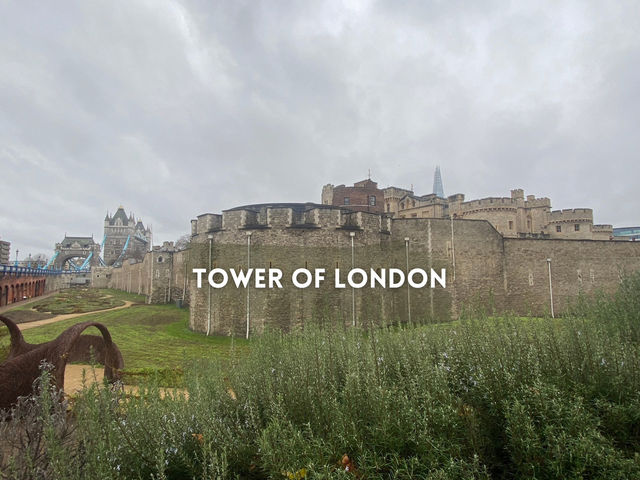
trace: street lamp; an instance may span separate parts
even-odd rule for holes
[[[249,339],[250,327],[250,285],[248,282],[246,288],[247,292],[246,303],[246,339]],[[247,238],[247,272],[250,268],[251,252],[251,238],[252,232],[248,231],[250,232],[246,232]]]
[[[404,238],[405,243],[406,261],[407,286],[407,305],[408,319],[408,323],[411,323],[410,290],[409,281],[408,283],[409,269],[409,236]]]
[[[351,244],[352,262],[351,269],[353,270],[355,267],[355,255],[354,244],[355,232],[350,232]],[[354,328],[356,324],[355,311],[355,289],[352,285],[352,326],[354,326]]]
[[[551,314],[552,318],[555,318],[554,314],[553,295],[552,283],[551,274],[551,258],[547,258],[546,260],[548,265],[549,286],[550,296],[550,304]]]
[[[206,335],[209,336],[211,327],[211,286],[209,282],[208,289],[208,313],[207,330]],[[208,237],[209,243],[209,254],[208,269],[210,273],[212,264],[212,247],[213,235],[209,233]]]

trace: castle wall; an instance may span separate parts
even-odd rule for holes
[[[552,211],[549,216],[549,223],[547,227],[549,235],[553,238],[578,239],[593,239],[592,231],[593,221],[593,213],[592,209],[586,208],[577,208],[575,209],[567,209]]]
[[[611,240],[613,237],[613,226],[609,224],[601,224],[597,225],[593,225],[592,230],[593,240]]]
[[[210,288],[205,280],[201,289],[197,288],[192,273],[190,327],[196,331],[227,335],[244,335],[248,315],[251,334],[260,333],[267,328],[300,329],[310,322],[329,322],[339,325],[351,325],[353,321],[352,300],[355,304],[355,320],[357,324],[445,321],[459,316],[465,308],[481,306],[496,312],[512,311],[520,315],[543,315],[549,311],[549,290],[546,258],[551,258],[555,313],[560,315],[579,292],[590,293],[600,288],[610,292],[616,289],[623,271],[640,270],[640,245],[586,240],[536,240],[505,238],[486,220],[397,219],[361,212],[350,213],[336,209],[309,209],[304,212],[282,207],[257,211],[240,209],[224,212],[220,227],[207,231],[197,225],[198,234],[192,238],[190,266],[209,269],[209,250],[212,268],[244,270],[249,266],[255,268],[277,268],[283,271],[283,289],[239,289],[231,284],[221,289]],[[398,289],[335,289],[333,271],[339,267],[345,276],[351,265],[364,269],[397,268],[407,271],[406,238],[408,242],[408,267],[440,270],[446,268],[448,288]],[[298,268],[325,268],[326,277],[320,288],[297,289],[290,284],[291,273]],[[354,242],[353,261],[351,246],[352,233]]]
[[[283,289],[239,289],[232,285],[219,289],[210,289],[206,281],[200,290],[191,282],[191,329],[225,335],[245,333],[248,310],[252,333],[259,333],[270,326],[287,330],[302,328],[308,321],[331,321],[349,326],[353,321],[352,301],[355,300],[355,321],[379,324],[412,321],[416,322],[442,321],[458,315],[463,303],[502,306],[505,302],[505,292],[502,236],[487,222],[435,219],[391,219],[362,212],[346,213],[337,209],[317,209],[306,212],[307,219],[314,219],[315,224],[307,223],[302,228],[294,223],[291,208],[268,208],[269,228],[249,228],[246,222],[251,213],[237,210],[224,213],[224,229],[201,233],[192,239],[193,265],[209,269],[209,235],[211,235],[211,268],[244,270],[249,265],[254,268],[277,268],[283,271]],[[339,267],[345,276],[352,264],[351,237],[354,241],[354,266],[363,269],[399,268],[406,272],[407,264],[406,238],[409,243],[409,270],[416,267],[440,271],[443,267],[447,272],[447,289],[412,289],[408,293],[406,286],[395,289],[367,288],[338,290],[334,288],[334,269]],[[326,276],[321,288],[297,289],[290,284],[291,275],[296,268],[325,268]]]
[[[546,240],[504,239],[504,254],[506,269],[506,283],[508,287],[505,308],[524,315],[543,315],[550,312],[549,276],[547,258],[551,258],[551,273],[555,313],[562,313],[580,292],[588,294],[600,289],[607,292],[615,291],[623,275],[640,270],[640,245],[632,242],[619,242],[584,240],[566,240],[552,239]]]
[[[640,243],[566,239],[525,239],[503,237],[487,220],[410,218],[403,219],[318,205],[302,204],[292,208],[282,204],[244,207],[217,214],[200,215],[192,224],[191,249],[177,252],[168,243],[146,254],[143,263],[126,263],[120,268],[93,269],[94,286],[107,286],[146,295],[151,303],[165,303],[184,298],[190,305],[190,328],[203,333],[244,336],[248,317],[252,336],[270,328],[288,330],[301,329],[310,323],[323,323],[343,327],[353,323],[378,325],[408,322],[437,322],[459,317],[464,309],[481,306],[491,313],[513,312],[519,315],[543,315],[550,312],[547,257],[551,259],[555,314],[561,314],[579,293],[590,294],[599,289],[614,291],[623,275],[640,269]],[[437,270],[446,269],[447,287],[415,289],[406,286],[395,288],[334,289],[334,268],[340,268],[343,281],[352,266],[366,270],[387,268]],[[283,289],[237,288],[232,284],[220,289],[210,288],[206,280],[198,290],[192,268],[216,268],[244,270],[248,268],[277,268],[283,271]],[[297,289],[291,283],[291,274],[297,268],[325,268],[326,276],[320,288]]]
[[[502,206],[498,203],[493,207],[486,206],[476,209],[463,210],[461,213],[461,218],[468,219],[487,220],[500,232],[506,237],[511,236],[517,236],[518,232],[518,208],[506,205]]]
[[[92,269],[92,286],[96,288],[112,288],[146,296],[149,303],[171,303],[181,299],[185,304],[189,304],[189,286],[191,279],[189,264],[189,249],[176,252],[163,250],[156,247],[153,252],[147,252],[142,262],[133,262],[127,261],[121,266]]]

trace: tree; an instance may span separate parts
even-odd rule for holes
[[[176,250],[180,251],[189,248],[191,239],[191,236],[188,234],[184,234],[176,240],[175,245]]]

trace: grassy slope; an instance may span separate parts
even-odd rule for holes
[[[82,313],[107,309],[123,305],[125,300],[137,302],[145,301],[143,296],[130,294],[113,290],[93,289],[67,289],[58,293],[54,296],[32,304],[27,307],[40,312],[49,312],[57,314]]]
[[[232,339],[225,337],[206,337],[188,330],[188,310],[178,308],[172,305],[135,305],[130,308],[106,312],[98,312],[94,314],[66,320],[24,331],[25,341],[32,343],[39,343],[51,340],[73,324],[86,321],[97,321],[105,324],[109,329],[115,342],[122,351],[127,369],[146,369],[179,368],[192,359],[206,358],[213,359],[227,356],[232,346]],[[237,338],[234,343],[237,348],[246,348],[246,341]],[[8,345],[8,336],[0,336],[0,349]],[[98,334],[91,328],[87,333]]]

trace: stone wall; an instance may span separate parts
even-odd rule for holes
[[[551,259],[551,281],[553,289],[554,309],[556,313],[562,313],[571,301],[575,300],[579,293],[589,294],[599,289],[608,292],[614,292],[624,275],[640,270],[640,243],[587,240],[570,240],[550,239],[546,240],[504,239],[504,256],[506,268],[507,300],[505,308],[521,314],[543,315],[550,312],[549,272],[547,258]]]
[[[168,247],[166,243],[164,247],[154,247],[153,252],[147,252],[142,262],[126,261],[121,267],[105,267],[92,269],[92,285],[96,288],[112,288],[146,296],[149,303],[170,303],[180,300],[185,304],[189,304],[189,287],[191,279],[189,264],[189,250],[175,251],[172,244]]]
[[[190,327],[196,331],[227,335],[245,335],[248,318],[251,333],[261,333],[265,328],[300,329],[310,322],[331,322],[338,325],[390,323],[442,321],[458,317],[465,308],[482,306],[490,311],[511,311],[521,315],[543,315],[549,311],[549,291],[547,257],[551,259],[555,313],[562,313],[579,292],[591,293],[599,288],[613,292],[624,273],[640,269],[640,244],[586,240],[538,240],[505,238],[486,220],[398,219],[362,212],[350,212],[320,205],[298,204],[291,208],[281,205],[239,207],[219,215],[201,215],[193,225],[190,259],[181,262],[187,266],[191,303]],[[407,245],[409,269],[416,267],[447,271],[447,288],[399,289],[334,289],[333,269],[340,268],[344,275],[353,266],[366,269],[407,268]],[[283,270],[283,289],[238,289],[234,285],[212,290],[206,283],[198,290],[191,267],[244,270],[248,267]],[[298,268],[326,268],[326,277],[321,288],[296,289],[290,282],[291,273]]]
[[[593,213],[592,209],[586,208],[578,208],[574,209],[567,209],[552,211],[549,216],[549,223],[546,228],[552,238],[581,239],[593,239],[592,229],[593,223]]]

